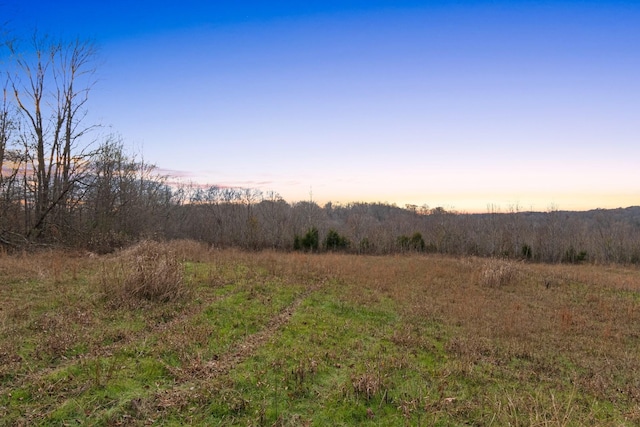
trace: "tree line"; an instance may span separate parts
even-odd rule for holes
[[[87,122],[90,94],[96,82],[97,49],[92,43],[83,41],[63,42],[35,35],[26,45],[10,40],[3,44],[2,97],[0,103],[0,244],[5,250],[54,245],[81,248],[98,252],[108,252],[144,238],[170,239],[185,238],[200,240],[217,247],[237,247],[254,250],[264,249],[314,251],[339,251],[368,254],[415,252],[501,257],[542,262],[607,262],[640,263],[640,208],[578,212],[564,212],[552,209],[546,212],[490,211],[484,214],[463,214],[443,209],[382,203],[318,204],[312,201],[288,203],[276,193],[250,188],[232,188],[214,185],[172,184],[168,177],[158,176],[156,167],[129,153],[122,139],[112,135],[103,135],[96,124]]]
[[[521,212],[513,209],[507,212],[492,211],[482,214],[470,214],[448,211],[440,207],[430,209],[425,206],[417,210],[409,206],[401,207],[386,203],[351,203],[343,205],[328,203],[322,207],[311,201],[290,204],[279,198],[263,197],[261,193],[250,203],[240,195],[246,190],[239,189],[234,202],[220,196],[235,191],[214,186],[207,189],[195,189],[191,194],[196,196],[184,203],[174,207],[171,223],[162,230],[168,238],[197,238],[215,246],[234,246],[249,249],[271,248],[281,250],[324,251],[341,251],[364,254],[387,254],[415,252],[468,256],[498,257],[538,262],[567,263],[593,262],[604,263],[640,263],[640,207],[582,212],[551,210],[544,212]]]

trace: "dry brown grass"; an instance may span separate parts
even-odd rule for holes
[[[100,277],[100,284],[105,295],[111,298],[130,303],[142,300],[164,302],[180,299],[189,295],[189,289],[184,280],[184,270],[179,257],[172,245],[151,241],[144,241],[136,245],[120,252],[104,262]],[[186,251],[184,247],[181,255],[185,256]]]
[[[161,244],[181,262],[187,261],[196,262],[207,262],[211,260],[213,251],[207,244],[185,239],[180,239],[178,240],[174,240]]]
[[[554,265],[510,263],[496,260],[446,258],[438,256],[356,257],[318,256],[317,269],[330,269],[344,284],[343,295],[365,306],[384,296],[390,298],[407,317],[407,322],[432,319],[457,331],[445,348],[459,360],[460,373],[467,376],[479,364],[504,365],[520,359],[528,368],[509,372],[515,381],[542,380],[561,383],[564,375],[572,377],[578,389],[605,401],[623,400],[633,402],[640,408],[640,359],[636,357],[640,348],[640,334],[637,327],[640,323],[640,272],[637,268],[620,266]],[[630,419],[640,422],[638,411],[629,414]],[[550,279],[554,285],[547,287]]]
[[[482,269],[479,273],[479,282],[481,286],[498,287],[509,285],[517,279],[518,268],[517,264],[512,261],[497,259],[489,259],[483,263]]]
[[[85,268],[89,266],[89,262],[77,252],[57,250],[50,250],[37,253],[22,252],[16,255],[0,255],[0,279],[8,280],[12,282],[23,281],[37,281],[49,283],[59,283],[69,280],[75,280],[80,269]]]

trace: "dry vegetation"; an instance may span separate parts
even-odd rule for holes
[[[185,298],[189,292],[189,288],[185,285],[183,267],[176,252],[172,246],[152,241],[144,241],[104,261],[99,281],[104,295],[118,302],[135,302],[141,300],[164,302]]]
[[[640,271],[635,268],[588,265],[548,265],[485,259],[419,255],[387,256],[220,251],[185,240],[166,244],[148,242],[105,258],[57,252],[0,256],[0,425],[185,425],[638,425],[640,420]]]

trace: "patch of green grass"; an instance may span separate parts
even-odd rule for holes
[[[309,296],[278,335],[252,357],[231,372],[235,390],[240,391],[239,399],[245,403],[239,412],[237,405],[220,408],[205,421],[214,423],[224,416],[234,416],[241,424],[260,423],[270,425],[277,421],[295,423],[313,421],[315,425],[351,425],[355,423],[367,425],[404,425],[410,419],[416,420],[424,411],[418,407],[426,393],[426,378],[432,369],[436,356],[423,349],[416,349],[411,356],[405,356],[404,349],[391,342],[394,331],[402,321],[396,312],[383,307],[360,307],[342,300],[334,294],[319,292]],[[404,408],[398,412],[398,405]]]
[[[50,408],[40,415],[45,424],[56,424],[71,420],[89,421],[106,420],[116,412],[127,406],[133,399],[148,395],[152,390],[169,384],[172,380],[164,363],[154,357],[132,357],[124,352],[115,356],[95,358],[61,368],[42,378],[37,382],[13,391],[9,401],[0,401],[2,405],[9,409],[13,420],[27,419],[30,412],[39,408]]]
[[[249,335],[256,332],[264,326],[271,318],[285,307],[292,303],[300,289],[289,287],[282,287],[277,284],[268,284],[264,285],[258,285],[235,293],[210,305],[202,312],[202,316],[193,321],[205,323],[210,328],[211,332],[207,346],[214,351],[225,351],[230,345],[241,337]]]

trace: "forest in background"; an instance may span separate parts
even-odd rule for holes
[[[407,205],[402,207],[387,203],[316,204],[313,200],[289,203],[276,193],[250,188],[230,188],[213,185],[175,184],[170,177],[159,175],[155,166],[130,153],[120,137],[104,134],[99,124],[87,122],[90,93],[97,80],[97,48],[92,43],[79,40],[65,42],[35,35],[28,44],[10,39],[3,43],[0,117],[0,244],[4,250],[58,246],[78,248],[104,253],[126,246],[143,238],[166,239],[184,238],[195,239],[216,247],[235,247],[253,250],[267,249],[317,251],[338,251],[373,254],[416,252],[499,257],[545,262],[640,263],[640,207],[582,212],[569,212],[552,209],[546,212],[522,212],[516,206],[503,213],[493,207],[483,214],[458,213],[437,207]]]

